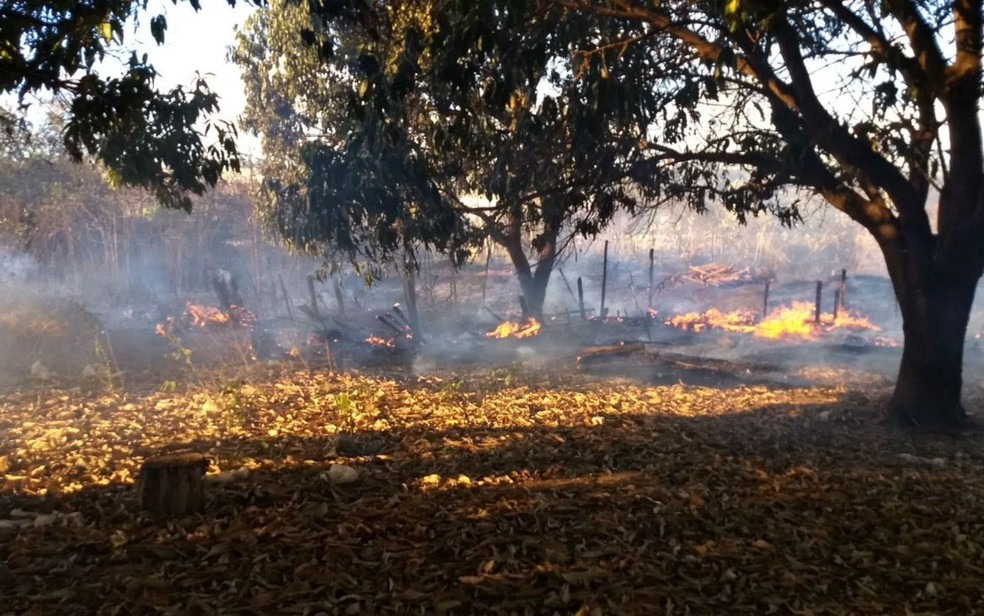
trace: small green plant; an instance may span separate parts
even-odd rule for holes
[[[177,389],[177,382],[173,380],[165,380],[159,388],[159,391],[166,393],[174,393]]]
[[[230,426],[234,419],[241,425],[246,423],[247,419],[255,407],[254,396],[257,390],[242,380],[237,380],[223,387],[219,394],[218,401]]]
[[[512,387],[517,369],[517,365],[510,365],[497,368],[492,371],[490,375],[492,381],[497,382],[503,387],[508,388]]]
[[[108,355],[101,342],[99,334],[94,336],[94,374],[104,380],[107,390],[111,391],[115,391],[115,384],[113,379],[116,372],[115,367],[115,362],[111,355],[111,347]]]
[[[459,380],[447,382],[442,386],[440,392],[448,394],[459,393],[464,383],[463,380]]]
[[[334,395],[332,398],[333,403],[339,415],[339,426],[346,431],[354,431],[357,426],[357,421],[359,414],[356,402],[352,400],[348,392],[342,392]]]
[[[172,351],[164,356],[182,364],[191,372],[195,367],[192,358],[192,352],[190,348],[185,347],[182,341],[175,331],[173,321],[170,319],[164,323],[159,323],[155,329],[155,333],[164,338],[172,349]]]

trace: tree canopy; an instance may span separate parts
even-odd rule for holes
[[[104,164],[114,181],[149,189],[164,206],[187,209],[191,207],[189,194],[201,194],[216,183],[223,171],[239,169],[234,126],[207,120],[218,108],[218,98],[201,78],[190,90],[179,86],[163,93],[155,87],[156,72],[145,58],[132,53],[120,70],[114,70],[107,61],[108,52],[122,48],[127,20],[150,17],[145,21],[157,43],[162,43],[168,29],[165,15],[147,15],[147,0],[42,1],[0,2],[0,94],[15,95],[23,109],[30,94],[45,94],[64,99],[67,109],[63,141],[68,152],[76,161],[90,156]],[[0,115],[0,122],[8,132],[16,125],[18,112]],[[214,132],[211,142],[203,133]],[[190,0],[197,11],[199,0]]]
[[[619,209],[634,210],[642,200],[653,197],[649,183],[639,184],[633,176],[642,157],[638,138],[677,94],[672,89],[630,90],[627,74],[661,75],[673,72],[667,63],[646,53],[627,52],[610,70],[610,80],[584,80],[587,59],[577,54],[567,32],[556,32],[548,13],[526,22],[543,43],[527,50],[518,38],[516,15],[491,13],[476,16],[487,41],[473,49],[453,46],[458,60],[473,68],[458,73],[445,64],[447,51],[438,52],[433,38],[455,27],[441,21],[450,15],[411,3],[381,8],[370,21],[341,20],[318,26],[307,7],[276,2],[248,23],[232,56],[244,71],[249,103],[245,126],[264,136],[266,193],[275,225],[292,243],[313,253],[337,249],[373,260],[387,259],[420,243],[458,256],[488,238],[506,248],[517,270],[528,306],[538,315],[552,266],[570,234],[595,235]],[[484,75],[485,65],[515,67],[508,73]],[[533,247],[535,262],[527,257]]]
[[[384,42],[381,52],[370,46],[361,57],[364,114],[379,126],[397,125],[407,92],[427,84],[429,96],[447,103],[434,110],[471,128],[507,115],[519,92],[537,91],[551,60],[566,62],[582,98],[611,88],[638,119],[631,172],[658,200],[682,198],[699,209],[718,201],[741,217],[767,211],[793,221],[798,213],[798,196],[816,195],[868,230],[881,248],[904,317],[906,344],[892,411],[902,422],[954,425],[963,420],[960,393],[963,340],[976,285],[984,268],[984,203],[979,105],[981,91],[982,3],[969,0],[831,0],[786,2],[755,0],[642,2],[634,0],[488,0],[466,3],[445,0],[423,0],[399,4],[402,11],[423,17],[400,31],[386,25],[393,14],[387,3],[355,0],[326,6],[314,12],[314,31],[329,33],[357,28]],[[587,104],[584,117],[590,124],[606,117],[595,104]],[[476,139],[463,139],[461,148],[482,147]],[[938,194],[939,207],[935,222],[929,216]]]

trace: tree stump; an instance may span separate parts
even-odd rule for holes
[[[142,465],[137,483],[140,508],[154,512],[178,515],[201,511],[204,502],[203,485],[203,478],[210,461],[205,455],[191,453],[161,455],[149,458]]]

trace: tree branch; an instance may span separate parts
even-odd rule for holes
[[[925,197],[931,181],[926,172],[934,143],[938,139],[939,127],[935,110],[935,102],[942,94],[933,87],[931,78],[917,60],[899,52],[885,36],[883,32],[877,30],[856,13],[839,0],[820,0],[821,4],[871,45],[871,52],[892,68],[896,68],[900,72],[914,97],[919,115],[919,129],[913,132],[914,151],[919,158],[911,165],[909,177],[910,185]]]
[[[914,194],[913,188],[896,167],[865,143],[853,136],[830,114],[819,100],[813,88],[811,75],[802,58],[797,34],[786,19],[780,19],[772,31],[776,38],[783,59],[790,75],[792,87],[808,136],[843,164],[854,167],[887,192],[902,217],[913,223],[913,229],[930,236],[931,230],[920,191]]]
[[[922,68],[937,97],[942,97],[945,91],[944,82],[944,77],[948,69],[946,60],[936,41],[933,28],[924,21],[917,8],[912,0],[887,0],[886,6],[905,31],[914,54],[915,60]]]

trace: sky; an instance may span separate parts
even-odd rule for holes
[[[211,89],[220,96],[220,119],[234,121],[244,109],[245,101],[238,69],[226,59],[227,48],[234,43],[236,28],[241,25],[255,8],[241,0],[233,8],[224,0],[202,0],[202,10],[196,13],[187,1],[174,4],[169,0],[152,0],[133,30],[127,33],[123,45],[128,49],[135,49],[139,55],[147,52],[150,62],[159,72],[158,87],[165,90],[177,85],[190,86],[195,81],[197,72],[204,75]],[[164,45],[157,45],[150,32],[149,18],[158,14],[165,14],[168,27]],[[241,148],[248,152],[259,150],[256,140],[240,134]]]

